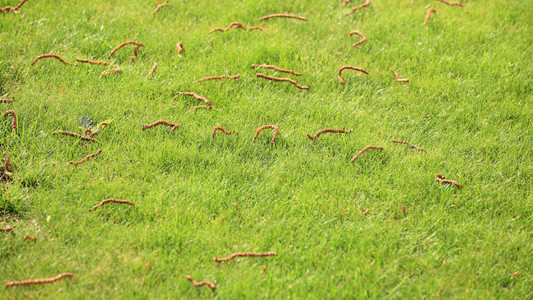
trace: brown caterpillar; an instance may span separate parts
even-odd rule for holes
[[[14,227],[8,226],[4,228],[0,228],[0,232],[8,232],[14,229],[12,228]]]
[[[273,65],[259,65],[253,64],[252,63],[251,68],[260,68],[273,69],[280,72],[284,73],[288,73],[292,74],[296,76],[300,76],[303,74],[290,70],[282,69],[277,67]]]
[[[295,86],[300,89],[309,89],[309,86],[304,86],[300,85],[295,81],[289,78],[279,78],[273,77],[266,75],[258,73],[257,75],[256,73],[256,77],[267,79],[272,81],[281,82],[281,81],[293,83],[292,84]]]
[[[418,146],[414,145],[411,144],[405,141],[398,140],[394,140],[391,142],[397,143],[404,144],[408,146],[409,147],[414,148],[421,151],[425,152],[426,150]]]
[[[179,127],[180,123],[181,122],[179,122],[175,124],[162,120],[149,124],[147,124],[143,125],[142,130],[143,131],[144,131],[155,126],[161,125],[165,125],[171,127],[171,131],[173,131]]]
[[[367,40],[366,36],[361,32],[357,30],[356,30],[349,32],[349,36],[353,36],[351,35],[356,34],[360,36],[361,38],[362,39],[351,46],[354,47],[355,47],[363,43]]]
[[[350,12],[345,15],[347,15],[356,11],[370,5],[370,0],[366,0],[366,2],[358,6],[352,8]]]
[[[33,65],[39,60],[43,58],[54,58],[60,61],[65,64],[70,65],[77,66],[77,64],[75,63],[70,63],[66,61],[58,55],[54,54],[45,54],[37,56],[31,64],[32,65]]]
[[[264,32],[266,30],[262,27],[258,26],[252,26],[254,27],[250,27],[249,26],[248,31],[256,30],[260,30]]]
[[[452,184],[456,186],[459,190],[461,190],[461,186],[455,181],[451,180],[447,180],[443,175],[437,173],[435,176],[436,181],[437,181],[443,184]]]
[[[218,259],[216,256],[212,259],[215,259],[213,260],[219,263],[226,262],[232,260],[237,257],[260,257],[273,256],[277,256],[277,253],[275,252],[267,252],[265,253],[235,253],[225,258]]]
[[[364,148],[353,157],[350,162],[353,163],[354,161],[368,150],[371,149],[379,150],[383,150],[383,147],[375,146],[374,146],[371,145]]]
[[[264,16],[258,19],[261,20],[266,20],[272,18],[293,18],[305,21],[308,21],[308,19],[304,17],[294,15],[286,14],[274,14],[270,15]]]
[[[403,78],[402,79],[398,72],[394,71],[391,67],[390,71],[395,75],[398,82],[409,82],[409,79]]]
[[[212,106],[202,105],[198,105],[200,106],[194,106],[190,108],[190,110],[203,109],[209,110],[213,110],[218,112],[218,110],[213,108]]]
[[[437,0],[444,3],[448,5],[454,6],[458,6],[463,7],[463,4],[459,2],[451,2],[444,0]]]
[[[92,133],[92,129],[88,128],[89,129],[85,129],[83,132],[83,136],[86,136],[91,134]]]
[[[350,2],[352,1],[350,0],[344,0],[343,2],[343,6],[344,6]]]
[[[0,99],[0,102],[3,103],[10,103],[14,102],[14,99]]]
[[[77,58],[76,60],[79,62],[92,64],[95,65],[107,65],[114,66],[114,69],[106,71],[101,72],[101,76],[106,75],[118,73],[121,69],[119,65],[112,65],[111,63],[107,62],[99,61],[95,61],[87,59],[81,59]]]
[[[3,117],[5,117],[9,115],[12,115],[13,119],[12,120],[12,130],[16,130],[17,128],[17,118],[15,112],[12,110],[7,110],[3,115]]]
[[[106,205],[104,204],[110,203],[127,204],[132,206],[136,206],[131,202],[127,200],[122,200],[110,198],[110,199],[103,200],[103,201],[88,210],[90,211],[94,210],[101,206]]]
[[[131,62],[135,60],[137,58],[138,54],[138,50],[139,46],[135,46],[133,55],[131,57],[130,55],[129,61]]]
[[[69,164],[83,164],[86,160],[90,159],[95,156],[101,153],[102,151],[100,148],[97,152],[92,154],[88,155],[80,160],[81,161],[73,162],[75,161],[70,161]]]
[[[207,281],[197,282],[193,279],[192,278],[190,275],[186,275],[185,278],[189,280],[195,287],[200,287],[206,285],[213,291],[217,288],[216,287],[214,283],[208,282]]]
[[[205,77],[199,80],[197,80],[197,82],[201,82],[210,80],[225,79],[223,78],[234,79],[238,79],[242,75],[238,74],[234,76],[227,75],[217,76],[215,76]]]
[[[3,152],[4,160],[4,171],[7,172],[11,172],[11,171],[9,167],[9,158],[7,154],[5,153],[7,152]]]
[[[179,92],[176,94],[181,95],[192,96],[197,99],[204,102],[209,106],[212,106],[212,104],[209,100],[204,97],[200,96],[197,94],[193,92]],[[177,98],[176,96],[175,100]]]
[[[5,288],[12,286],[26,285],[43,284],[52,283],[57,281],[65,277],[72,277],[75,275],[71,273],[63,273],[54,277],[45,279],[30,280],[16,281],[9,282],[5,284]]]
[[[430,8],[427,13],[424,23],[424,25],[428,25],[427,24],[430,18],[432,12],[435,12],[436,14],[436,10],[434,8]]]
[[[111,124],[104,122],[103,122],[99,124],[96,131],[91,133],[90,136],[91,138],[97,135],[101,129],[102,128],[105,126],[109,126]]]
[[[338,73],[338,79],[341,84],[344,84],[345,82],[341,76],[341,73],[346,69],[352,70],[359,71],[368,75],[369,73],[369,72],[361,68],[349,66],[344,66],[342,67],[341,67]]]
[[[221,31],[225,31],[225,29],[221,28],[215,28],[211,30],[210,29],[209,34],[210,34],[214,32]]]
[[[0,8],[0,13],[1,11],[3,13],[11,10],[16,14],[20,13],[17,10],[28,0],[22,0],[19,4],[14,7],[9,6],[3,7],[5,8]]]
[[[157,65],[156,61],[153,66],[149,72],[148,77],[149,78],[151,78],[152,77],[157,66]]]
[[[223,127],[217,126],[218,127],[214,127],[212,131],[212,137],[214,140],[216,133],[216,131],[220,130],[221,131],[227,135],[231,135],[231,134],[236,132],[234,131],[226,131]],[[236,134],[238,134],[237,132]]]
[[[271,142],[274,143],[276,142],[276,139],[279,133],[279,128],[275,125],[264,125],[257,130],[255,135],[253,139],[255,141],[259,135],[262,130],[267,128],[271,128],[274,129],[274,134]]]
[[[312,140],[313,140],[318,137],[322,134],[325,133],[345,133],[349,134],[353,131],[352,130],[334,129],[325,129],[320,131],[313,136],[309,134],[307,134],[307,137]]]
[[[169,1],[164,2],[166,3],[159,4],[153,12],[152,15],[156,15],[154,14],[156,13],[163,7],[169,5]]]
[[[109,55],[108,58],[112,57],[115,53],[117,51],[121,48],[127,45],[132,44],[138,46],[135,48],[140,47],[145,47],[144,44],[134,41],[127,41],[122,43],[113,49]],[[137,56],[136,54],[136,50],[134,50],[135,57]]]
[[[121,67],[118,65],[113,65],[115,68],[111,70],[103,71],[101,74],[101,76],[113,74],[115,74],[121,71]]]
[[[264,31],[264,28],[257,26],[246,28],[242,23],[238,22],[233,22],[229,24],[229,26],[225,29],[219,28],[215,28],[209,31],[209,33],[211,33],[219,31],[228,31],[232,28],[235,27],[240,28],[246,31],[256,30],[260,30]]]
[[[94,139],[89,136],[82,136],[76,133],[71,132],[67,131],[57,131],[52,133],[53,134],[58,134],[70,136],[78,138],[85,141],[97,142],[98,141]]]
[[[176,45],[177,50],[178,52],[178,56],[181,57],[181,54],[183,50],[183,46],[182,42],[178,42]]]

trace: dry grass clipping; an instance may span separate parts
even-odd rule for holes
[[[456,181],[452,180],[448,180],[442,175],[437,173],[435,176],[436,181],[437,181],[443,184],[452,184],[456,186],[459,190],[461,190],[461,186]]]
[[[56,134],[65,135],[78,138],[85,141],[97,142],[98,141],[89,136],[82,136],[76,133],[71,132],[67,131],[57,131],[52,133],[52,134]]]
[[[186,275],[185,278],[189,280],[195,287],[200,287],[206,285],[213,291],[215,291],[216,287],[214,283],[208,282],[207,281],[197,282],[193,279],[192,278],[190,275]]]
[[[295,15],[287,14],[273,14],[265,16],[264,16],[258,19],[261,20],[265,20],[273,18],[292,18],[301,20],[305,21],[309,21],[308,20],[307,18]]]
[[[361,38],[362,39],[351,46],[354,47],[355,47],[363,43],[367,40],[366,36],[361,32],[357,30],[356,30],[349,32],[349,36],[352,36],[354,34],[359,35]]]
[[[431,16],[432,12],[435,12],[436,14],[436,9],[432,8],[430,8],[427,13],[424,23],[424,25],[428,25],[427,24]]]
[[[112,203],[125,204],[133,206],[135,204],[127,200],[122,200],[110,198],[110,199],[103,200],[103,201],[88,210],[90,211],[94,210],[108,203]]]
[[[409,79],[403,78],[402,79],[398,72],[395,71],[391,68],[390,70],[395,76],[398,82],[409,82]]]
[[[238,75],[232,76],[228,75],[216,76],[205,77],[201,79],[197,80],[197,82],[201,82],[211,80],[226,79],[224,78],[231,79],[238,79],[242,76],[240,74],[236,74]]]
[[[143,125],[142,130],[142,131],[146,131],[145,130],[159,125],[165,125],[171,127],[171,131],[173,131],[179,127],[180,123],[180,122],[174,124],[163,120],[161,120],[151,124],[147,124]]]
[[[352,130],[334,129],[325,129],[320,131],[313,136],[309,134],[307,134],[307,137],[312,140],[313,140],[318,137],[324,133],[345,133],[349,134],[353,131]]]
[[[274,143],[276,142],[276,139],[279,133],[279,128],[275,125],[265,125],[263,126],[262,126],[257,130],[255,135],[253,139],[255,141],[259,135],[261,131],[265,129],[270,128],[274,129],[274,134],[271,142]]]
[[[153,66],[149,72],[148,77],[149,78],[151,78],[152,77],[157,66],[157,65],[156,61]]]
[[[54,277],[45,279],[29,280],[19,281],[15,281],[9,282],[5,284],[5,288],[7,288],[13,286],[27,285],[42,284],[52,283],[57,281],[65,277],[72,277],[75,275],[72,273],[63,273]]]
[[[216,127],[214,127],[212,131],[212,138],[214,139],[216,135],[217,130],[218,131],[221,131],[227,135],[230,135],[234,133],[239,134],[234,131],[228,131],[222,127],[218,126]]]
[[[70,161],[69,164],[82,164],[87,160],[88,160],[101,153],[102,151],[101,149],[97,149],[99,150],[95,153],[88,155],[80,160],[81,161],[73,162],[75,161]]]
[[[12,110],[7,110],[3,115],[3,117],[5,117],[9,115],[12,115],[13,119],[12,120],[12,126],[11,124],[12,130],[16,131],[17,129],[17,120],[16,113]]]
[[[343,71],[347,69],[350,70],[360,71],[361,72],[368,75],[369,73],[369,72],[363,69],[358,67],[348,66],[345,66],[341,67],[338,73],[338,79],[341,84],[344,84],[345,82],[343,79],[341,75]]]
[[[458,6],[463,7],[463,4],[459,2],[451,2],[444,0],[437,0],[451,6]]]
[[[19,4],[14,7],[8,6],[1,8],[0,7],[0,12],[3,13],[7,12],[8,11],[12,11],[16,14],[20,13],[18,11],[18,9],[28,0],[22,0]]]
[[[212,103],[207,99],[206,98],[199,95],[193,92],[179,92],[176,94],[180,95],[191,96],[199,100],[204,102],[205,103],[210,107],[212,106]],[[178,99],[177,98],[176,96],[174,100]]]
[[[347,15],[370,5],[370,0],[366,0],[366,2],[358,6],[352,8],[350,12],[345,15]]]
[[[169,5],[169,1],[164,2],[166,3],[159,4],[153,12],[152,15],[155,15],[161,8]]]
[[[212,259],[215,259],[213,260],[219,263],[226,262],[232,260],[237,257],[262,257],[273,256],[277,256],[277,253],[275,252],[268,252],[264,253],[235,253],[225,258],[220,258],[219,260],[216,256]]]
[[[39,60],[43,58],[54,58],[60,61],[65,64],[70,65],[77,66],[77,64],[75,63],[70,63],[66,61],[58,55],[54,54],[44,54],[36,57],[31,64],[32,65],[33,65]]]
[[[414,148],[421,151],[425,152],[426,150],[416,145],[413,145],[409,143],[406,141],[397,140],[393,140],[392,142],[397,143],[404,144],[408,146],[409,147]]]
[[[144,44],[134,41],[127,41],[122,43],[113,49],[109,55],[108,58],[110,58],[121,48],[127,45],[128,45],[132,44],[136,46],[134,50],[134,56],[137,57],[137,47],[145,47]],[[131,58],[130,59],[131,61]]]
[[[279,78],[266,75],[258,73],[257,75],[256,73],[256,77],[262,78],[273,81],[280,82],[289,82],[295,86],[300,89],[309,89],[309,86],[303,86],[299,84],[294,80],[289,78]]]
[[[284,73],[288,73],[296,76],[300,76],[303,74],[290,70],[282,69],[273,65],[264,65],[266,64],[259,65],[253,64],[252,63],[251,68],[262,68],[271,69]]]
[[[383,150],[383,147],[368,145],[370,146],[368,146],[364,148],[353,157],[350,162],[353,163],[356,159],[362,155],[368,150],[372,149],[379,150]]]

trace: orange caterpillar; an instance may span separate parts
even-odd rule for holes
[[[127,41],[123,43],[122,43],[113,49],[109,55],[108,58],[112,57],[115,53],[117,51],[121,48],[127,45],[131,44],[136,45],[135,49],[137,49],[137,47],[145,47],[144,44],[138,42],[132,41]],[[137,56],[137,50],[134,50],[134,54],[136,58]]]
[[[14,99],[0,99],[0,102],[3,103],[10,103],[14,102]]]
[[[95,156],[101,153],[103,151],[100,149],[95,153],[91,154],[83,158],[79,161],[75,162],[74,161],[70,161],[69,164],[81,164],[85,162],[86,160],[90,159]]]
[[[127,200],[122,200],[110,198],[110,199],[103,200],[103,201],[88,210],[90,211],[94,210],[101,206],[106,205],[104,204],[110,203],[127,204],[133,206],[135,204]]]
[[[157,66],[157,65],[156,61],[153,66],[149,72],[148,77],[149,78],[151,78],[152,77]]]
[[[52,283],[57,281],[65,277],[72,277],[75,275],[71,273],[62,273],[52,278],[42,279],[33,280],[15,281],[9,282],[5,284],[5,288],[12,286],[26,285],[43,284]]]
[[[178,56],[181,57],[181,54],[183,50],[183,46],[182,42],[178,42],[176,45],[177,50],[178,52]]]
[[[274,14],[270,15],[264,16],[258,19],[261,20],[266,20],[272,18],[293,18],[305,21],[308,21],[308,19],[304,17],[294,15],[286,14]]]
[[[60,61],[65,64],[70,65],[77,66],[77,64],[75,63],[70,63],[66,61],[58,55],[54,54],[45,54],[37,56],[31,64],[32,65],[33,65],[39,60],[43,58],[54,58]]]
[[[424,23],[424,25],[427,25],[428,22],[433,11],[434,12],[436,13],[436,11],[434,8],[430,8],[427,13]]]
[[[179,127],[180,123],[181,122],[179,122],[175,124],[162,120],[149,124],[147,124],[143,125],[142,130],[143,131],[147,129],[151,128],[155,126],[161,125],[165,125],[171,127],[171,131],[173,131]]]
[[[355,47],[363,43],[367,40],[366,36],[361,32],[357,30],[356,30],[349,32],[349,36],[353,36],[351,35],[356,34],[360,36],[361,38],[362,39],[351,46],[354,47]]]
[[[193,92],[179,92],[176,94],[181,95],[192,96],[197,99],[204,102],[209,106],[210,106],[211,108],[212,104],[209,100],[204,97],[200,96],[197,94]],[[175,100],[177,98],[176,96]]]
[[[398,82],[409,82],[409,79],[403,78],[402,79],[398,72],[395,71],[391,68],[390,70],[395,76]]]
[[[214,140],[216,133],[216,131],[220,130],[221,131],[227,135],[231,135],[233,133],[239,134],[234,131],[227,131],[222,127],[218,126],[214,128],[213,127],[212,133],[212,137]]]
[[[213,260],[219,263],[226,262],[232,260],[237,257],[262,257],[273,256],[277,256],[277,253],[275,252],[268,252],[264,253],[235,253],[225,258],[220,258],[219,260],[216,256],[212,259],[215,259]]]
[[[4,228],[0,228],[0,232],[8,232],[14,229],[12,228],[14,227],[8,226]]]
[[[234,76],[227,75],[217,76],[215,76],[205,77],[199,80],[197,80],[197,82],[201,82],[210,80],[225,79],[223,78],[234,79],[238,79],[242,75],[238,74]]]
[[[444,3],[448,5],[454,6],[458,6],[463,7],[463,4],[459,2],[449,2],[445,0],[437,0]]]
[[[213,291],[217,288],[216,287],[214,283],[208,282],[207,281],[197,282],[193,279],[192,278],[191,276],[187,275],[184,277],[189,280],[195,287],[200,287],[206,285]]]
[[[280,72],[293,74],[293,75],[297,76],[301,76],[303,74],[290,70],[282,69],[277,67],[273,65],[257,65],[253,64],[252,63],[251,68],[262,68],[273,69]]]
[[[398,143],[407,145],[409,147],[414,148],[421,151],[425,152],[426,150],[418,146],[414,145],[411,144],[405,141],[397,140],[393,140],[394,143]]]
[[[4,13],[11,10],[16,14],[20,13],[18,11],[18,9],[28,0],[22,0],[19,4],[14,7],[9,6],[3,7],[5,8],[0,8],[0,12],[3,13]]]
[[[321,135],[321,134],[326,133],[345,133],[349,134],[353,131],[349,130],[337,129],[325,129],[320,131],[313,136],[309,134],[307,134],[307,137],[312,140],[313,140]]]
[[[255,30],[260,30],[264,31],[264,28],[257,26],[246,28],[242,23],[238,22],[233,22],[229,24],[229,26],[225,29],[219,28],[215,28],[208,32],[211,33],[219,31],[228,31],[232,28],[235,27],[240,28],[246,31],[247,29],[248,31]]]
[[[366,2],[358,6],[352,8],[350,12],[345,15],[347,15],[356,11],[370,5],[370,0],[366,0]]]
[[[383,147],[375,146],[374,146],[371,145],[364,148],[353,157],[350,162],[353,163],[354,161],[368,150],[371,149],[379,150],[383,150]]]
[[[261,131],[267,128],[271,128],[274,129],[274,134],[271,142],[274,143],[276,142],[276,139],[279,133],[279,128],[275,125],[264,125],[257,130],[255,135],[253,139],[255,141],[259,135]]]
[[[461,186],[455,181],[451,180],[447,180],[443,175],[437,173],[435,176],[436,181],[437,181],[443,184],[452,184],[456,186],[459,190],[461,190]]]
[[[3,117],[5,117],[9,115],[12,115],[13,119],[12,120],[12,130],[16,130],[17,128],[17,118],[15,112],[12,110],[7,110],[3,115]]]
[[[293,84],[295,86],[300,89],[309,89],[309,86],[304,86],[300,85],[295,81],[289,78],[278,78],[262,74],[258,73],[257,75],[256,73],[256,77],[267,79],[272,81],[281,82],[281,81],[285,82],[289,82]]]
[[[152,14],[155,15],[155,13],[156,13],[163,7],[169,5],[169,1],[164,2],[166,3],[159,4],[153,12]]]
[[[344,84],[345,82],[341,76],[343,70],[347,69],[352,70],[359,71],[368,75],[369,73],[369,72],[361,68],[357,67],[348,66],[345,66],[341,67],[338,73],[338,79],[341,84]]]

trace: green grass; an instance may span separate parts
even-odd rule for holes
[[[77,276],[50,285],[12,288],[0,292],[0,298],[199,298],[532,298],[533,246],[533,124],[532,1],[464,0],[465,8],[447,6],[437,1],[393,0],[373,1],[369,7],[347,16],[341,1],[173,1],[153,16],[154,1],[29,1],[15,14],[0,15],[0,98],[16,98],[14,104],[0,104],[2,112],[12,108],[18,113],[18,132],[12,132],[9,118],[0,119],[0,148],[10,156],[15,181],[0,184],[0,226],[15,226],[12,232],[0,234],[0,282],[55,276],[65,271]],[[111,119],[113,124],[98,135],[99,144],[86,144],[72,138],[50,134],[56,130],[83,131],[78,119],[84,116],[96,123]],[[257,78],[249,65],[266,63],[302,72],[301,78],[261,69],[266,74],[293,78],[311,90],[300,90],[287,83],[276,83]],[[121,64],[119,75],[99,77],[106,67],[89,65],[67,66],[51,58],[29,65],[36,56],[55,52],[69,61],[86,57]],[[277,251],[278,257],[238,259],[220,266],[211,259],[242,251]],[[219,111],[188,111],[191,106],[201,104],[190,96],[173,99],[177,91],[193,91],[210,99]],[[207,34],[213,27],[225,27],[233,21],[263,26],[267,32],[234,30]],[[127,39],[144,43],[135,62],[127,62],[133,48],[129,45],[107,60],[110,50]],[[271,130],[264,131],[255,143],[251,140],[257,127],[275,123],[281,130],[277,144],[270,144]],[[311,142],[305,135],[327,127],[353,129],[351,135],[327,134]],[[265,14],[287,12],[309,17],[309,22],[288,19],[256,20]],[[346,85],[338,84],[337,71],[343,64],[367,68],[369,76],[345,70]],[[87,209],[109,197],[131,200],[135,207],[110,204],[90,213]],[[142,125],[161,119],[182,124],[177,131],[159,127],[142,132]],[[183,276],[188,274],[197,280],[216,281],[217,291],[194,288]],[[196,83],[205,76],[240,73],[241,79]],[[383,146],[385,151],[369,151],[351,165],[350,157],[369,144]],[[434,182],[435,172],[461,183],[463,190]],[[66,163],[102,149],[102,154],[78,167]],[[241,134],[211,138],[211,129],[219,125]],[[356,28],[366,34],[369,41],[352,49],[359,37],[347,35]],[[426,153],[390,142],[400,138],[427,149]],[[422,25],[429,6],[438,9],[427,26]],[[391,67],[411,82],[395,82]],[[174,45],[182,40],[185,50],[179,59]],[[155,61],[159,66],[150,80],[146,75]],[[0,6],[15,5],[16,0],[0,0]],[[37,237],[37,242],[22,239],[27,234]]]

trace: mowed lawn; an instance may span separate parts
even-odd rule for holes
[[[0,119],[0,150],[9,156],[13,181],[0,183],[0,228],[13,227],[11,232],[0,232],[0,285],[13,280],[48,278],[68,271],[76,275],[47,285],[9,287],[0,292],[0,298],[250,298],[508,298],[525,299],[533,297],[533,149],[533,1],[463,0],[464,7],[450,6],[435,0],[373,0],[369,6],[347,15],[351,8],[364,2],[355,0],[343,7],[342,0],[172,1],[153,15],[157,1],[28,0],[17,13],[0,14],[0,98],[15,99],[14,103],[0,103],[1,111],[15,110],[19,127],[13,132],[10,115]],[[110,62],[121,66],[119,74],[99,76],[110,67],[84,64],[74,67],[49,57],[30,65],[36,56],[54,52],[72,63],[78,58]],[[89,143],[52,132],[63,130],[79,133],[104,121],[111,122]],[[236,259],[221,265],[212,259],[238,252],[272,252],[278,256]],[[265,32],[235,29],[208,34],[215,27],[226,28],[232,21],[265,28]],[[177,92],[195,92],[209,99],[216,110],[189,110],[202,102]],[[129,62],[134,46],[126,46],[107,58],[113,48],[129,39],[143,43],[134,62]],[[256,73],[293,79],[311,89],[301,90],[287,82],[274,82],[255,77]],[[270,64],[304,74],[297,76],[266,69],[252,69],[251,64]],[[162,125],[142,132],[142,126],[159,120],[182,123],[176,131]],[[312,141],[305,136],[326,128],[353,130],[350,134],[327,133]],[[271,143],[273,129],[265,129],[254,142],[254,133],[261,125],[277,125],[281,131],[275,144]],[[258,20],[262,15],[287,12],[309,18]],[[93,211],[88,209],[107,198],[130,200],[135,206],[110,203]],[[365,68],[369,75],[349,70],[343,71],[344,86],[337,79],[338,69],[345,65]],[[184,276],[216,283],[216,290],[193,286]],[[195,82],[206,76],[239,74],[241,78]],[[459,183],[462,189],[435,181],[436,172]],[[383,146],[384,150],[369,150],[351,164],[350,159],[367,145]],[[238,131],[239,135],[210,134],[215,125]],[[80,165],[68,164],[100,149],[102,153]],[[351,48],[360,38],[348,33],[353,30],[364,32],[368,41]],[[396,138],[424,148],[425,152],[391,141]],[[0,6],[15,6],[19,0],[0,0]],[[430,7],[436,8],[426,27],[423,22]],[[410,82],[397,82],[391,67]],[[179,58],[175,44],[182,41],[184,50]],[[147,74],[156,61],[158,65],[151,79]]]

